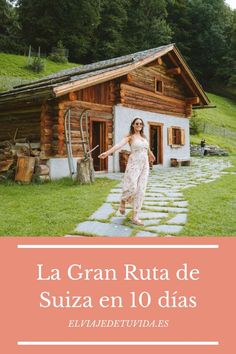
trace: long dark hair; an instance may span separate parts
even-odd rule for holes
[[[135,117],[131,123],[129,133],[130,137],[131,136],[135,133],[134,128],[133,126],[136,121],[137,120],[141,120],[142,124],[142,128],[140,132],[141,137],[145,138],[146,140],[146,137],[144,133],[144,124],[143,119],[139,117]]]

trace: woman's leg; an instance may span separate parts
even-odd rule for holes
[[[128,203],[133,204],[133,201],[136,194],[137,186],[139,177],[141,173],[142,168],[141,164],[137,163],[136,159],[130,157],[129,160],[125,173],[123,183],[121,201],[122,205],[127,202]]]
[[[136,192],[134,196],[133,203],[133,220],[138,220],[138,212],[141,210],[145,194],[147,184],[148,180],[149,170],[149,166],[147,162],[143,167],[142,171],[141,172],[137,181],[137,185]]]

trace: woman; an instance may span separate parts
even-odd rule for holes
[[[147,184],[149,171],[149,160],[154,163],[155,157],[149,148],[148,142],[144,134],[144,121],[139,117],[135,117],[130,126],[129,134],[123,138],[120,142],[98,156],[103,159],[114,152],[118,150],[128,142],[131,148],[131,153],[129,157],[124,176],[123,186],[121,200],[119,210],[121,214],[125,215],[125,207],[126,203],[132,204],[133,208],[132,219],[132,223],[138,225],[144,226],[142,221],[138,219],[138,213],[141,209]]]

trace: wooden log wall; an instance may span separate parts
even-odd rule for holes
[[[129,107],[178,116],[185,117],[189,117],[191,114],[191,106],[185,99],[191,94],[186,89],[179,75],[180,71],[175,71],[176,73],[172,74],[168,69],[163,60],[161,63],[155,62],[155,64],[145,66],[132,71],[127,76],[126,82],[121,83],[120,100],[121,104]],[[162,93],[155,90],[155,80],[162,81],[164,86]]]
[[[108,105],[100,104],[93,103],[84,101],[76,100],[71,101],[68,99],[63,98],[58,105],[57,116],[57,120],[54,120],[53,131],[53,138],[52,151],[54,156],[61,157],[66,156],[66,145],[65,141],[64,120],[64,114],[67,108],[71,106],[71,113],[70,117],[71,123],[72,151],[74,157],[83,157],[83,148],[81,142],[82,141],[81,136],[79,124],[79,118],[83,110],[88,109],[89,137],[89,141],[91,133],[90,128],[90,120],[104,120],[107,122],[108,132],[108,147],[112,147],[112,106]],[[86,138],[85,127],[85,120],[83,120],[83,130]]]
[[[16,138],[26,138],[31,142],[40,142],[40,118],[41,106],[32,102],[26,105],[24,104],[18,106],[14,105],[8,107],[8,109],[3,107],[0,111],[0,141],[8,140],[14,137],[15,132],[17,131]]]
[[[53,134],[54,112],[53,105],[49,105],[48,103],[44,103],[41,108],[40,123],[41,132],[40,139],[40,145],[42,153],[45,158],[49,157],[53,155],[53,147],[52,149],[53,143]]]
[[[114,105],[119,92],[119,87],[116,82],[115,80],[110,80],[110,81],[96,85],[80,90],[77,94],[78,100],[83,101],[100,104],[109,105]]]

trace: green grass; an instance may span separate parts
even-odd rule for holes
[[[216,105],[216,108],[203,109],[195,110],[197,111],[197,115],[202,118],[205,122],[215,126],[222,127],[235,131],[236,131],[236,105],[235,101],[223,97],[208,93],[209,94],[207,94],[211,102],[211,104]]]
[[[205,184],[201,184],[195,187],[184,190],[184,199],[189,202],[188,220],[186,225],[180,235],[181,236],[236,236],[236,191],[235,174],[227,174],[213,182]],[[228,168],[224,171],[232,172],[236,172],[236,156],[231,156],[231,160],[233,164],[233,167]]]
[[[236,139],[221,136],[206,134],[200,133],[202,134],[195,135],[191,135],[190,140],[191,140],[191,144],[194,144],[199,145],[202,138],[203,136],[206,140],[207,145],[215,145],[220,146],[220,147],[225,149],[230,153],[236,153]]]
[[[0,209],[0,236],[61,236],[72,233],[77,224],[87,219],[104,201],[111,188],[117,185],[117,181],[111,180],[104,178],[97,178],[94,184],[82,186],[67,179],[42,184],[20,185],[13,183],[0,183],[0,194],[1,198]]]
[[[212,126],[224,128],[231,131],[236,132],[236,105],[235,101],[223,97],[208,93],[208,96],[212,104],[216,105],[216,108],[208,109],[200,109],[195,111],[200,119],[201,118],[202,123],[206,123]],[[219,135],[213,132],[211,134],[207,134],[202,132],[197,135],[191,135],[190,138],[191,144],[199,144],[203,136],[206,140],[207,145],[217,145],[225,149],[230,153],[236,153],[236,139],[231,137]]]
[[[50,60],[44,59],[45,66],[45,70],[40,73],[34,73],[33,71],[29,70],[25,67],[27,64],[27,57],[23,56],[10,54],[0,53],[0,91],[11,89],[15,85],[22,84],[29,81],[35,80],[59,71],[62,70],[74,67],[80,65],[73,63],[56,63]]]

